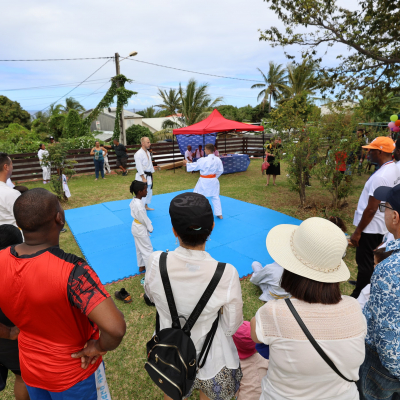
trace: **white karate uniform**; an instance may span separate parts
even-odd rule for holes
[[[222,161],[213,154],[209,154],[207,157],[201,158],[195,162],[187,164],[187,172],[196,171],[200,171],[200,177],[193,192],[201,194],[208,198],[211,198],[214,210],[214,214],[218,216],[222,215],[222,209],[219,195],[220,193],[220,186],[218,178],[224,171]],[[209,175],[216,175],[216,178],[202,178],[201,176],[207,176]]]
[[[153,227],[151,222],[147,215],[145,207],[142,201],[134,197],[130,204],[131,214],[134,219],[131,230],[135,243],[137,257],[137,261],[138,267],[146,266],[147,259],[152,254],[153,250],[150,238],[149,232],[153,232]]]
[[[108,155],[106,154],[104,155],[103,153],[104,163],[104,173],[106,173],[106,169],[109,175],[111,172],[111,170],[108,159]]]
[[[62,179],[63,189],[64,193],[67,198],[71,197],[71,194],[67,183],[67,179],[65,175],[63,173],[62,175]]]
[[[290,297],[290,294],[280,287],[280,283],[283,272],[283,268],[278,264],[274,262],[263,267],[260,262],[254,261],[252,264],[253,274],[249,281],[261,288],[262,293],[259,299],[266,302],[270,300],[274,300]]]
[[[150,151],[144,151],[142,148],[136,152],[134,156],[137,172],[134,180],[142,181],[141,175],[145,175],[145,172],[149,172],[154,173],[154,169],[152,161]],[[144,205],[150,205],[152,197],[152,177],[148,176],[147,175],[148,193],[145,198],[141,198]]]
[[[43,150],[41,148],[38,152],[38,156],[39,160],[43,173],[43,181],[47,181],[50,180],[51,174],[51,167],[43,164],[42,161],[44,156],[48,156],[49,154],[47,150]]]

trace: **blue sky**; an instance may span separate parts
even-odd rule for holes
[[[153,0],[139,1],[117,0],[112,1],[94,0],[58,2],[43,0],[34,1],[17,0],[9,3],[3,11],[0,34],[1,59],[28,59],[98,57],[113,56],[116,51],[123,57],[134,51],[139,52],[135,59],[188,70],[240,78],[259,80],[260,76],[257,66],[267,73],[269,61],[287,64],[283,48],[271,48],[268,43],[259,41],[259,29],[282,25],[263,0],[190,0]],[[26,110],[41,110],[64,95],[75,86],[90,75],[107,60],[44,62],[0,62],[0,93],[20,103]],[[184,86],[191,77],[210,84],[209,91],[213,97],[223,96],[225,104],[240,106],[257,104],[258,89],[250,89],[252,82],[217,78],[168,69],[126,60],[121,63],[121,72],[134,81],[129,88],[139,93],[130,100],[128,108],[138,110],[161,103],[157,93],[159,86],[178,87],[180,81]],[[111,60],[85,83],[70,94],[88,108],[95,106],[107,90],[109,78],[115,74],[115,64]],[[326,62],[332,64],[339,53],[348,51],[343,45],[330,48]],[[51,85],[63,85],[52,88],[21,90],[9,90]],[[348,7],[356,7],[356,0],[339,0]]]

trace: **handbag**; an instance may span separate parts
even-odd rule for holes
[[[357,382],[347,378],[338,370],[336,366],[332,361],[326,354],[316,341],[306,326],[297,312],[289,298],[285,299],[286,303],[300,327],[308,339],[319,354],[323,359],[331,368],[334,372],[347,382],[353,383]]]
[[[164,252],[160,257],[160,272],[172,321],[172,327],[160,330],[159,315],[156,313],[156,331],[154,336],[147,344],[147,360],[145,368],[153,382],[167,395],[174,400],[180,400],[188,394],[194,383],[198,370],[204,366],[206,360],[218,326],[220,314],[220,309],[212,325],[211,329],[207,335],[198,359],[195,346],[190,336],[190,332],[217,286],[223,274],[226,264],[219,263],[211,280],[193,311],[181,329],[180,318],[185,318],[178,315],[167,270],[166,260],[168,254]]]

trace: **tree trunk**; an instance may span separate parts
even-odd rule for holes
[[[269,113],[271,113],[271,107],[272,93],[270,93],[269,106]]]

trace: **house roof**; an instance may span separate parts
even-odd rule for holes
[[[168,117],[163,117],[159,118],[143,118],[141,122],[147,125],[156,131],[159,131],[163,129],[162,126],[163,122],[167,120],[174,120],[174,118]]]
[[[115,118],[116,112],[116,107],[110,107],[110,111],[109,112],[108,108],[104,108],[102,114],[109,117],[114,118]],[[144,118],[140,115],[124,109],[124,118]],[[84,112],[85,117],[93,111],[93,109],[89,109]]]

